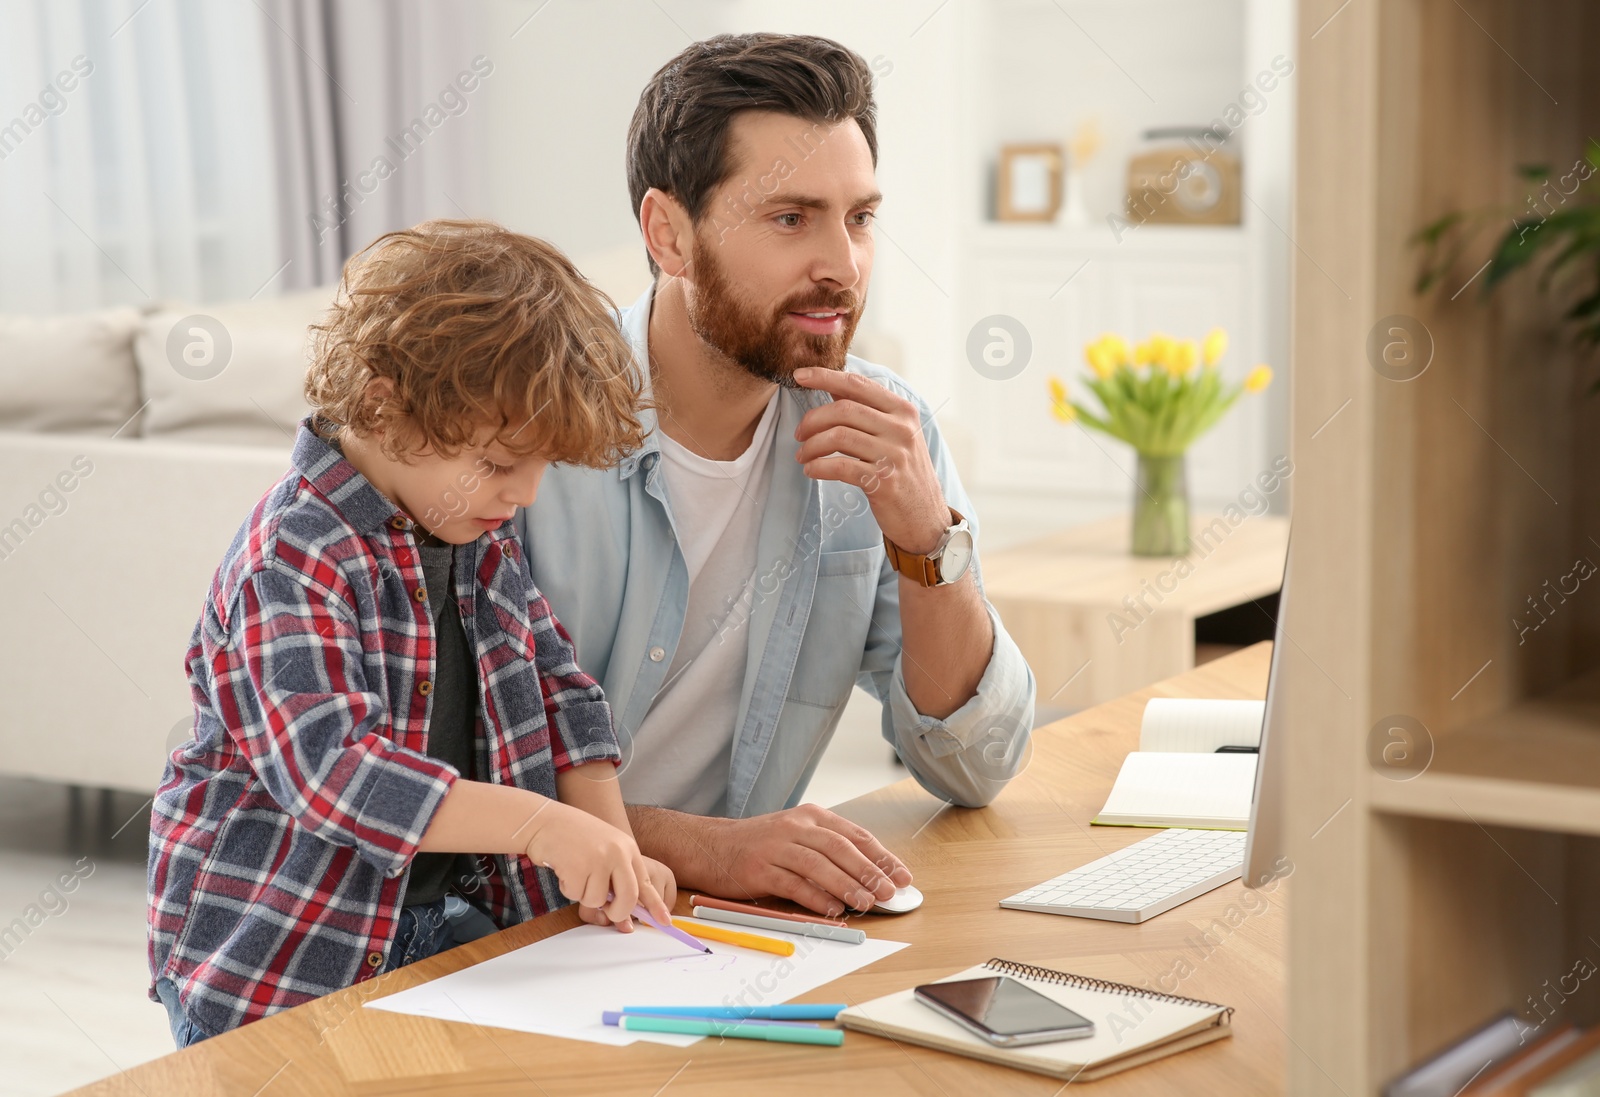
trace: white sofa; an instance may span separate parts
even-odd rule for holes
[[[148,794],[159,782],[167,752],[191,727],[192,709],[184,673],[184,653],[211,578],[235,531],[263,492],[287,470],[293,432],[306,410],[301,393],[307,328],[332,296],[322,290],[267,300],[206,307],[177,304],[51,317],[0,316],[0,600],[10,624],[0,634],[0,773]],[[183,326],[172,344],[189,377],[174,368],[166,351],[173,328],[197,313],[221,322],[231,344],[225,367],[203,380],[204,337]]]

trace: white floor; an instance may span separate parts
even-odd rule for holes
[[[74,832],[67,788],[47,783],[0,778],[0,1097],[42,1097],[80,1086],[170,1052],[171,1043],[163,1009],[146,998],[145,854],[148,831],[148,802],[133,794],[116,793],[104,805],[97,793],[86,797],[85,823]],[[808,792],[810,801],[827,805],[841,802],[906,776],[879,733],[877,704],[859,690]],[[37,924],[24,936],[3,937],[12,919],[22,917],[26,926],[30,904]],[[70,893],[59,883],[62,873],[77,879]]]
[[[0,1095],[55,1094],[169,1052],[171,1044],[163,1009],[145,998],[145,847],[148,831],[148,806],[132,793],[110,796],[113,821],[72,832],[66,788],[46,783],[0,779],[0,934],[20,918],[27,931],[0,940]],[[102,803],[92,794],[85,814],[93,820]],[[76,885],[69,894],[59,880],[64,873]],[[127,822],[114,841],[109,836]]]

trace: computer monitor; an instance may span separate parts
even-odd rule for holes
[[[1286,657],[1286,624],[1290,581],[1290,549],[1286,546],[1284,573],[1278,602],[1273,652],[1271,657],[1243,869],[1243,882],[1247,887],[1261,888],[1287,875],[1292,867],[1284,850],[1283,817],[1284,803],[1285,745],[1281,740],[1287,721],[1286,692],[1284,685],[1284,669]]]

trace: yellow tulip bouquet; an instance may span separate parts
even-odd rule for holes
[[[1064,424],[1076,422],[1134,446],[1140,460],[1133,529],[1133,552],[1138,555],[1184,555],[1189,549],[1188,499],[1183,457],[1190,445],[1219,421],[1244,393],[1259,393],[1271,383],[1272,369],[1258,364],[1241,383],[1226,383],[1216,367],[1228,348],[1225,329],[1213,328],[1203,340],[1175,339],[1158,331],[1131,348],[1123,336],[1107,332],[1084,348],[1092,375],[1082,380],[1101,406],[1096,411],[1070,398],[1065,384],[1053,375],[1048,381],[1052,414]]]

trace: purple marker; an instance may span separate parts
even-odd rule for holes
[[[702,1016],[686,1016],[685,1014],[629,1009],[617,1011],[603,1011],[602,1020],[605,1025],[618,1026],[623,1016],[673,1017],[679,1019],[695,1019],[713,1021],[725,1024],[777,1026],[811,1028],[821,1028],[819,1024],[813,1022],[742,1018],[734,1021],[709,1014]]]
[[[690,935],[669,924],[664,926],[651,916],[642,905],[635,905],[632,914],[634,918],[674,939],[700,953],[711,955],[712,950]],[[614,892],[608,892],[607,900],[612,902],[615,898]]]
[[[669,924],[664,925],[655,920],[642,905],[634,907],[633,916],[640,921],[663,933],[698,952],[706,954],[713,954],[711,949],[689,934]]]

